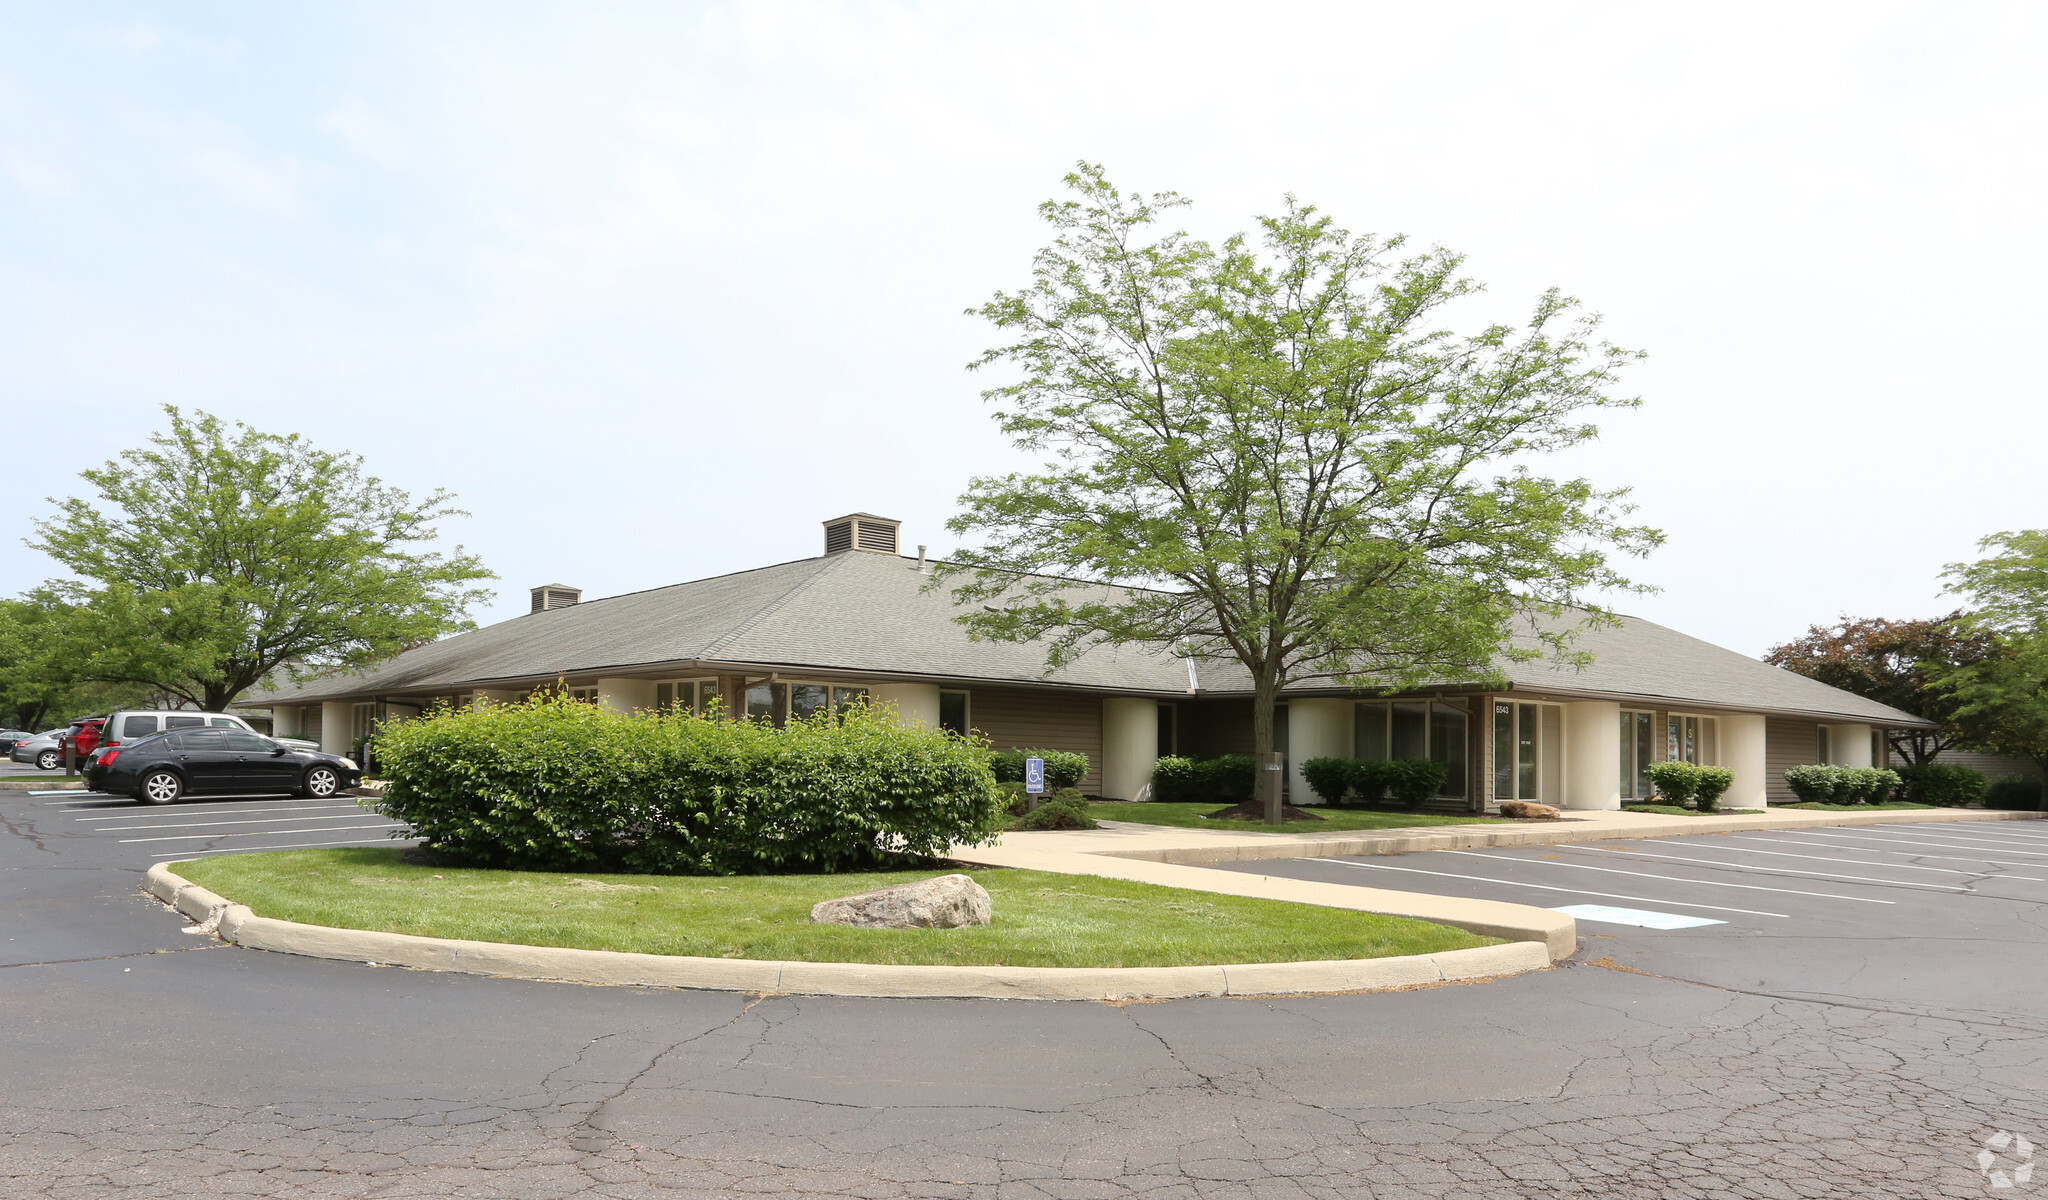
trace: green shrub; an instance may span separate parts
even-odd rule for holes
[[[1197,799],[1194,793],[1198,771],[1197,760],[1181,756],[1162,756],[1156,760],[1152,771],[1149,799],[1161,802],[1190,802]]]
[[[1030,810],[1032,797],[1027,793],[1022,782],[1008,781],[996,784],[1000,792],[1005,812],[1012,817],[1022,816]]]
[[[1448,778],[1449,770],[1447,765],[1432,760],[1408,759],[1383,763],[1388,792],[1396,802],[1413,809],[1439,794]]]
[[[1089,760],[1085,754],[1052,750],[1022,748],[996,752],[990,756],[990,768],[998,782],[1023,782],[1025,777],[1025,760],[1036,756],[1044,761],[1046,786],[1052,790],[1077,786],[1088,772]]]
[[[2006,810],[2038,810],[2042,808],[2042,783],[2038,780],[2015,778],[2007,778],[1990,784],[1984,802],[1987,808]]]
[[[1315,757],[1301,763],[1301,772],[1310,789],[1325,803],[1334,806],[1342,803],[1351,785],[1351,760],[1332,757]]]
[[[1929,763],[1916,766],[1907,766],[1898,771],[1906,799],[1914,802],[1942,806],[1960,807],[1983,801],[1989,788],[1988,780],[1982,772],[1965,766],[1937,763]]]
[[[1700,768],[1690,763],[1679,761],[1664,761],[1650,764],[1644,768],[1644,774],[1653,785],[1661,799],[1668,804],[1683,806],[1697,798],[1701,787]]]
[[[1085,798],[1076,788],[1063,788],[1042,802],[1018,821],[1018,828],[1030,830],[1094,829],[1099,827],[1097,822],[1089,815]]]
[[[1874,805],[1888,802],[1901,784],[1901,778],[1897,772],[1884,768],[1850,768],[1856,773],[1855,784],[1858,794],[1863,801]]]
[[[1790,768],[1783,774],[1787,785],[1800,802],[1817,803],[1827,803],[1833,801],[1837,780],[1832,767],[1807,764]]]
[[[1389,768],[1393,765],[1383,760],[1356,759],[1350,760],[1348,774],[1352,789],[1361,800],[1370,804],[1376,804],[1387,798],[1391,779]]]
[[[1731,788],[1735,778],[1733,771],[1727,768],[1714,766],[1701,766],[1695,768],[1696,791],[1695,798],[1698,809],[1703,812],[1716,810],[1721,798]]]
[[[995,833],[1004,798],[991,776],[984,748],[942,732],[900,725],[865,711],[790,723],[781,730],[761,723],[713,721],[675,712],[626,715],[559,697],[539,696],[525,703],[444,712],[382,729],[377,740],[388,784],[375,809],[408,825],[434,850],[477,865],[538,869],[602,869],[671,874],[727,874],[865,869],[904,857],[938,857],[953,843],[981,844]]]

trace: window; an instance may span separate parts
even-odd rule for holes
[[[223,730],[226,741],[226,748],[231,751],[249,753],[268,753],[273,747],[274,743],[254,733],[238,729]]]
[[[831,700],[831,690],[827,685],[794,683],[789,686],[789,707],[788,714],[791,719],[801,720],[829,712]]]
[[[572,687],[568,689],[569,697],[574,700],[595,703],[598,697],[597,687],[591,686],[589,687]]]
[[[670,683],[657,683],[656,688],[656,699],[655,706],[657,710],[665,712],[671,708],[676,702],[677,685]],[[682,687],[687,691],[690,685],[683,683]]]
[[[748,689],[746,695],[746,715],[749,720],[773,720],[775,713],[776,690],[782,685],[772,684],[759,684]]]
[[[1713,718],[1675,714],[1667,714],[1666,731],[1666,760],[1681,761],[1697,765],[1716,765],[1718,758],[1718,722]]]
[[[123,719],[120,736],[124,740],[130,740],[156,733],[158,728],[158,717],[154,715],[130,715]]]
[[[962,691],[941,691],[939,697],[939,724],[941,729],[959,736],[966,736],[969,728],[969,693]]]
[[[226,750],[225,733],[215,730],[198,728],[188,730],[171,740],[176,743],[175,749],[182,751],[222,751]]]
[[[374,734],[376,724],[377,706],[373,701],[369,703],[357,703],[352,706],[351,746]]]
[[[1157,706],[1157,730],[1156,753],[1157,757],[1166,757],[1176,754],[1177,738],[1177,712],[1175,704],[1162,703]]]
[[[1499,800],[1531,800],[1551,802],[1562,798],[1562,758],[1561,751],[1562,709],[1556,705],[1499,701],[1494,704],[1494,799]]]
[[[212,727],[226,729],[241,729],[240,723],[233,718],[225,717],[213,717],[208,722]]]
[[[172,715],[165,717],[164,726],[166,730],[204,727],[204,718],[189,716]]]
[[[1830,728],[1824,725],[1816,726],[1816,764],[1827,765],[1831,762],[1830,749]]]
[[[848,706],[866,704],[869,691],[864,687],[850,687],[836,686],[831,689],[831,701],[834,713],[843,717],[842,710]]]
[[[1620,715],[1620,785],[1622,797],[1643,800],[1651,797],[1653,790],[1646,773],[1648,765],[1657,761],[1654,728],[1654,713],[1624,710]]]
[[[1354,756],[1365,760],[1427,759],[1443,763],[1449,771],[1440,795],[1457,799],[1468,795],[1469,714],[1462,707],[1441,701],[1401,701],[1393,702],[1359,702],[1354,711]]]

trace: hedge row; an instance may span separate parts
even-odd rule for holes
[[[1835,803],[1839,804],[1864,802],[1874,804],[1884,803],[1902,783],[1900,773],[1887,769],[1818,765],[1803,765],[1787,769],[1784,777],[1787,784],[1801,802]]]
[[[1311,790],[1328,805],[1343,805],[1351,795],[1366,803],[1376,803],[1388,799],[1412,808],[1437,795],[1448,779],[1449,769],[1445,764],[1425,759],[1384,760],[1317,757],[1302,762],[1302,773]]]
[[[1165,756],[1156,760],[1151,777],[1150,799],[1165,802],[1201,802],[1227,805],[1247,801],[1254,796],[1255,761],[1250,755],[1227,755],[1205,760],[1176,756]]]
[[[763,723],[715,721],[680,712],[620,714],[562,697],[537,696],[526,703],[441,712],[380,730],[376,749],[387,783],[376,810],[409,825],[433,850],[479,865],[714,875],[866,869],[904,856],[937,857],[952,843],[985,843],[998,829],[1002,803],[984,747],[943,732],[902,726],[865,709],[773,727]]]
[[[1715,811],[1720,799],[1734,784],[1734,773],[1728,768],[1697,765],[1681,761],[1664,761],[1650,764],[1644,768],[1644,774],[1655,787],[1659,797],[1668,803],[1681,806],[1691,802],[1702,812]]]
[[[990,766],[998,782],[1025,782],[1026,759],[1036,756],[1044,761],[1046,784],[1050,791],[1077,787],[1088,771],[1089,759],[1085,754],[1043,749],[1013,749],[990,754]]]
[[[1983,801],[1990,787],[1983,772],[1964,766],[1936,763],[1901,767],[1897,772],[1901,780],[1905,798],[1916,803],[1960,807]]]

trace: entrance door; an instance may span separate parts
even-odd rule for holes
[[[231,791],[235,784],[236,755],[228,749],[225,732],[220,730],[194,729],[174,735],[174,758],[185,775],[190,793]]]
[[[234,759],[234,783],[236,790],[254,792],[288,792],[296,787],[299,764],[295,760],[295,756],[274,754],[277,743],[250,732],[239,730],[224,730],[228,750]]]

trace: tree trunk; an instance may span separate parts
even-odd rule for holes
[[[1262,671],[1254,673],[1255,686],[1253,704],[1254,774],[1254,798],[1263,802],[1265,824],[1276,826],[1283,824],[1282,800],[1279,773],[1267,770],[1269,757],[1274,751],[1274,720],[1278,688],[1276,679],[1268,672]]]

